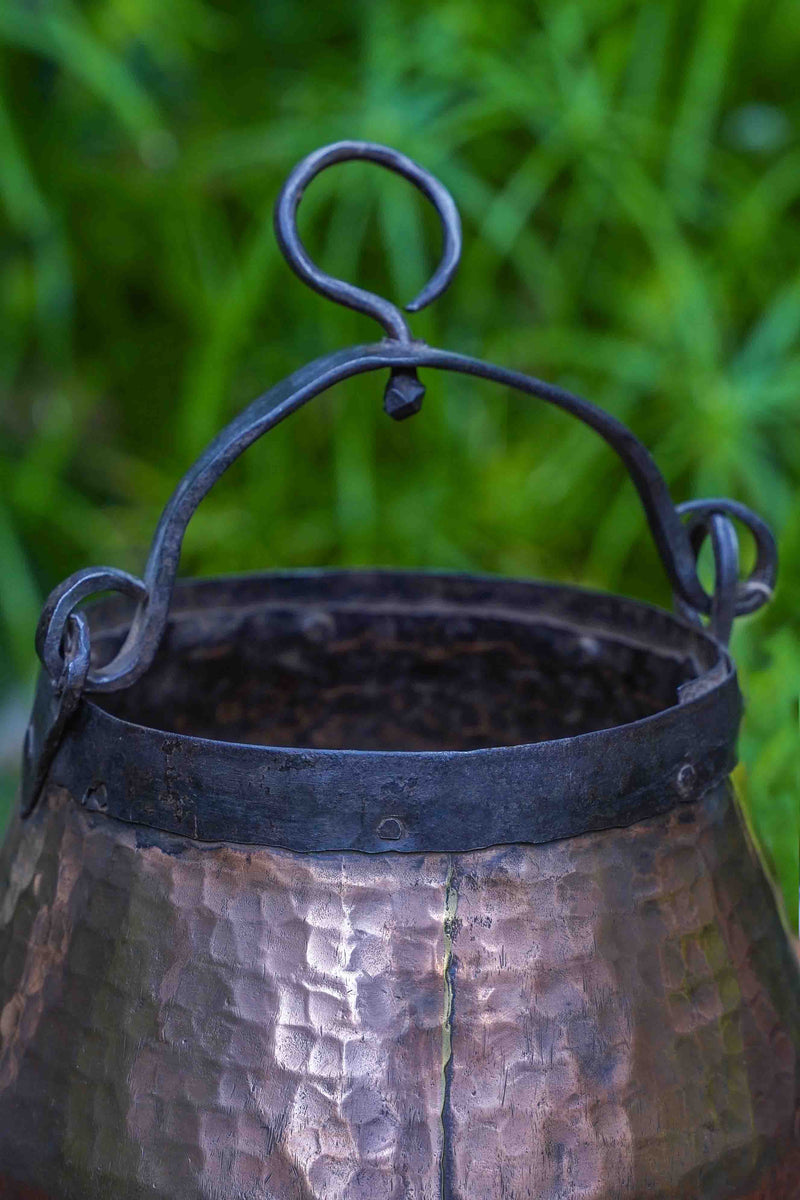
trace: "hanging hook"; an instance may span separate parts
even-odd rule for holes
[[[295,273],[315,291],[341,304],[372,317],[381,324],[390,338],[408,344],[412,339],[406,320],[396,306],[382,297],[329,275],[318,268],[310,258],[300,239],[296,222],[297,210],[306,186],[321,171],[337,163],[353,160],[371,161],[384,166],[412,182],[431,201],[441,220],[444,238],[442,257],[434,274],[416,298],[404,307],[410,312],[419,311],[439,296],[449,285],[458,266],[461,250],[461,222],[454,200],[446,188],[431,174],[408,157],[391,148],[376,143],[357,141],[341,141],[322,148],[310,154],[297,165],[286,180],[276,203],[274,218],[276,236],[282,253]]]

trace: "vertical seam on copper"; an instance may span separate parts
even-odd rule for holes
[[[442,1099],[440,1119],[442,1135],[442,1143],[440,1169],[440,1190],[441,1200],[450,1200],[452,1193],[454,1147],[453,1143],[450,1104],[453,1064],[453,1027],[455,1007],[456,961],[453,949],[454,938],[457,930],[456,919],[458,904],[458,890],[455,880],[455,856],[450,855],[444,893],[443,931],[444,949],[443,972],[444,998],[442,1033]]]

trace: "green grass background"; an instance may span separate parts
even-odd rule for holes
[[[220,4],[196,0],[5,0],[0,7],[0,380],[0,689],[5,813],[9,807],[34,666],[32,639],[38,609],[51,586],[78,566],[104,562],[140,572],[156,519],[176,480],[215,432],[250,398],[313,356],[379,336],[377,326],[310,293],[290,275],[275,247],[270,210],[283,177],[303,154],[334,138],[369,138],[397,146],[440,175],[457,198],[466,226],[462,268],[448,295],[411,322],[419,337],[559,381],[606,406],[651,447],[678,500],[720,494],[742,499],[771,522],[781,537],[780,593],[767,611],[739,624],[733,640],[749,705],[737,779],[766,857],[796,921],[798,886],[798,681],[800,677],[800,409],[800,31],[795,0],[580,0],[519,4],[504,0],[369,0],[341,5],[265,0]],[[669,604],[669,593],[632,487],[604,443],[557,411],[470,381],[436,376],[420,417],[399,426],[384,417],[378,380],[354,381],[308,407],[249,451],[200,508],[187,538],[181,569],[194,573],[333,563],[477,569],[576,581]],[[314,181],[301,210],[302,232],[324,267],[403,301],[414,295],[439,255],[436,223],[412,187],[375,167],[347,165]]]

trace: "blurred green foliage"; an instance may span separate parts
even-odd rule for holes
[[[770,520],[782,537],[782,587],[769,611],[741,624],[734,643],[750,705],[738,783],[793,920],[798,896],[798,730],[800,531],[800,139],[800,25],[794,0],[547,0],[524,6],[505,0],[367,0],[345,6],[257,0],[217,5],[198,0],[5,0],[0,9],[1,411],[0,610],[5,761],[15,752],[33,668],[32,635],[41,601],[55,581],[82,565],[103,561],[139,572],[161,507],[178,477],[206,442],[247,400],[310,358],[381,334],[370,322],[311,294],[289,274],[274,245],[270,211],[283,176],[304,153],[334,138],[361,137],[394,144],[442,176],[466,219],[461,273],[447,296],[412,322],[419,337],[562,382],[609,408],[650,444],[678,499],[721,494],[740,498]],[[358,380],[310,406],[247,453],[199,510],[188,535],[182,567],[192,573],[325,563],[379,563],[478,569],[572,580],[670,602],[633,489],[603,442],[558,412],[466,380],[435,377],[421,417],[399,426],[382,415],[378,381]],[[327,173],[310,187],[300,224],[312,253],[329,269],[402,300],[412,297],[438,257],[437,228],[414,189],[377,168],[352,165]]]

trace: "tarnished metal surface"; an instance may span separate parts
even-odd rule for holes
[[[302,855],[260,848],[205,846],[82,812],[65,793],[51,789],[40,812],[15,826],[0,863],[0,1174],[11,1197],[14,1179],[59,1200],[229,1198],[269,1200],[534,1200],[631,1200],[635,1197],[796,1198],[791,1159],[798,1146],[800,1003],[797,972],[770,895],[724,786],[700,802],[631,827],[534,847],[509,847],[459,855]]]
[[[725,790],[721,789],[695,808],[621,832],[560,842],[535,850],[513,846],[485,858],[457,860],[451,884],[458,892],[453,974],[454,1020],[449,1171],[454,1197],[697,1197],[738,1196],[774,1154],[776,1133],[785,1154],[800,1136],[800,984],[769,893]],[[800,1196],[800,1178],[795,1190],[775,1191],[775,1196]]]
[[[163,646],[146,676],[123,692],[82,704],[62,740],[49,777],[86,803],[115,817],[203,840],[263,844],[301,851],[336,850],[385,851],[384,821],[394,822],[393,850],[464,851],[507,842],[535,843],[633,822],[693,799],[732,768],[741,707],[735,671],[729,657],[710,637],[663,612],[624,598],[530,582],[401,572],[320,572],[192,582],[177,588]],[[92,641],[99,657],[113,655],[128,625],[114,604],[91,611]]]

